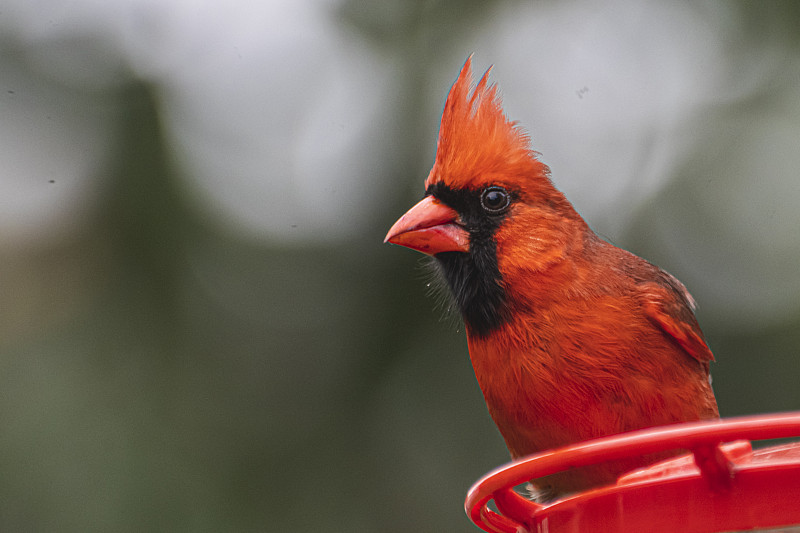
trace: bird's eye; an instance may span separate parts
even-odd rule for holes
[[[511,198],[509,193],[502,187],[493,186],[484,190],[481,196],[481,204],[485,212],[494,215],[503,213],[510,205]]]

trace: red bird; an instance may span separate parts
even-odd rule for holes
[[[713,359],[693,312],[694,300],[680,281],[652,264],[599,238],[551,182],[549,170],[529,147],[529,137],[505,117],[495,85],[488,85],[488,71],[472,91],[471,60],[467,60],[445,103],[434,166],[425,182],[425,197],[398,220],[389,231],[385,241],[433,255],[464,320],[471,361],[487,406],[514,459],[583,440],[664,424],[718,418],[718,409],[709,378],[709,364]],[[544,499],[613,482],[620,474],[656,461],[664,455],[623,460],[566,472],[535,481]]]

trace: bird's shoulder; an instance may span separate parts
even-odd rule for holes
[[[696,302],[683,283],[669,273],[641,258],[624,250],[621,250],[619,268],[630,281],[634,296],[647,318],[682,347],[685,352],[698,361],[705,362],[714,360],[713,355],[706,343],[704,336],[694,313]]]

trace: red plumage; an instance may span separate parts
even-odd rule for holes
[[[694,301],[683,285],[675,278],[646,261],[597,237],[550,180],[548,168],[536,158],[524,133],[505,117],[495,87],[487,83],[488,72],[471,92],[471,60],[467,61],[451,90],[444,108],[435,163],[426,181],[426,196],[394,225],[385,239],[435,256],[464,317],[471,361],[489,410],[514,458],[596,437],[658,425],[719,417],[709,380],[709,363],[713,358],[693,313]],[[557,495],[613,481],[619,474],[661,458],[652,456],[570,471],[536,483],[548,495]]]

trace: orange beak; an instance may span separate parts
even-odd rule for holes
[[[402,216],[390,229],[384,241],[413,249],[429,255],[433,255],[447,251],[464,252],[469,252],[469,233],[458,223],[459,215],[455,210],[441,203],[432,196],[427,196]]]

